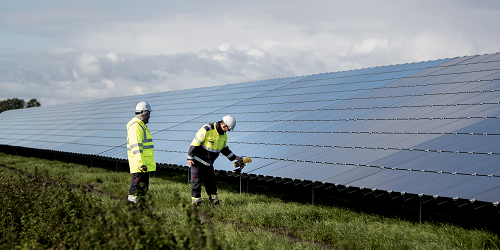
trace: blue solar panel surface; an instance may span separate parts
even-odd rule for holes
[[[154,140],[156,162],[164,164],[186,166],[186,154],[195,133],[205,124],[220,120],[225,115],[233,115],[237,121],[236,131],[228,133],[228,145],[237,155],[250,156],[253,162],[245,167],[244,174],[249,177],[262,176],[278,182],[303,181],[372,191],[482,201],[497,204],[500,200],[500,65],[500,54],[496,53],[355,70],[259,81],[107,99],[53,106],[6,111],[0,114],[5,122],[0,125],[0,144],[120,159],[126,159],[126,123],[132,118],[135,105],[140,101],[149,101],[154,111],[148,125]],[[222,157],[213,165],[218,171],[234,171],[232,163]],[[109,107],[105,110],[95,110],[95,106]]]

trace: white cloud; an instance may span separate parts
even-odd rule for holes
[[[375,50],[376,49],[384,49],[388,48],[388,41],[387,39],[375,38],[369,38],[367,39],[363,39],[360,43],[356,43],[352,44],[351,49],[352,53],[369,53]]]
[[[231,43],[225,43],[220,45],[219,44],[218,49],[221,51],[225,52],[229,51],[229,50],[231,47]]]
[[[258,49],[252,49],[248,50],[247,54],[254,57],[255,58],[261,58],[265,56],[265,53],[262,51]]]
[[[2,90],[0,98],[38,98],[45,105],[94,99],[268,79],[420,61],[475,54],[494,53],[500,51],[499,34],[493,32],[500,21],[500,3],[493,1],[474,2],[449,0],[437,1],[371,1],[367,0],[339,1],[314,0],[308,1],[218,1],[214,2],[186,1],[115,1],[63,2],[49,0],[41,4],[33,0],[29,0],[12,8],[1,9],[0,28],[4,29],[9,49],[0,47],[0,86]],[[31,45],[33,41],[43,41],[43,44]]]
[[[107,86],[107,89],[115,89],[115,85],[114,82],[108,79],[103,79],[102,82],[103,83]]]
[[[98,75],[100,72],[100,68],[97,57],[91,54],[88,53],[84,53],[82,54],[76,58],[76,64],[78,67],[79,71],[86,75],[91,75],[89,76]]]
[[[415,35],[412,40],[406,44],[415,51],[419,51],[419,55],[414,55],[415,60],[421,60],[421,61],[448,57],[452,57],[451,55],[455,54],[455,55],[459,54],[462,56],[474,54],[478,53],[479,47],[474,38],[469,36],[462,31],[452,29],[448,29],[444,31],[433,30],[435,31],[423,31]],[[491,51],[495,53],[499,51]]]
[[[110,60],[115,64],[115,63],[119,63],[121,59],[119,58],[117,53],[115,52],[110,52],[106,54],[106,57]]]

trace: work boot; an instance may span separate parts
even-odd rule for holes
[[[211,203],[214,206],[218,206],[220,203],[218,199],[217,195],[213,195],[209,196],[210,205]]]
[[[192,197],[192,204],[193,206],[197,206],[197,207],[201,206],[201,198],[198,198]]]
[[[132,203],[137,203],[137,196],[133,195],[128,195],[128,201]]]

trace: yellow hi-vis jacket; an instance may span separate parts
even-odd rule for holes
[[[143,121],[136,117],[135,117],[129,121],[127,125],[127,151],[130,170],[131,173],[138,173],[143,172],[140,168],[144,165],[148,167],[146,172],[156,171],[156,164],[154,158],[154,149],[152,137],[150,132],[146,126]]]
[[[208,166],[212,165],[219,155],[220,152],[227,157],[232,162],[236,157],[228,147],[226,144],[227,140],[227,134],[221,130],[219,121],[218,123],[204,125],[197,133],[195,137],[192,141],[189,149],[187,159],[192,160],[198,161],[204,165]]]

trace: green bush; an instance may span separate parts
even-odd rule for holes
[[[196,209],[176,198],[179,209],[185,220],[176,227],[167,229],[163,227],[165,221],[153,212],[154,207],[149,196],[134,205],[124,199],[113,202],[111,206],[107,206],[94,194],[82,188],[71,188],[69,184],[65,182],[56,185],[45,182],[48,178],[47,173],[42,176],[35,172],[34,176],[30,177],[20,174],[10,176],[6,175],[0,175],[0,195],[1,199],[0,214],[0,249],[7,249],[180,249],[220,249],[214,237],[209,218],[205,215],[202,221]]]

